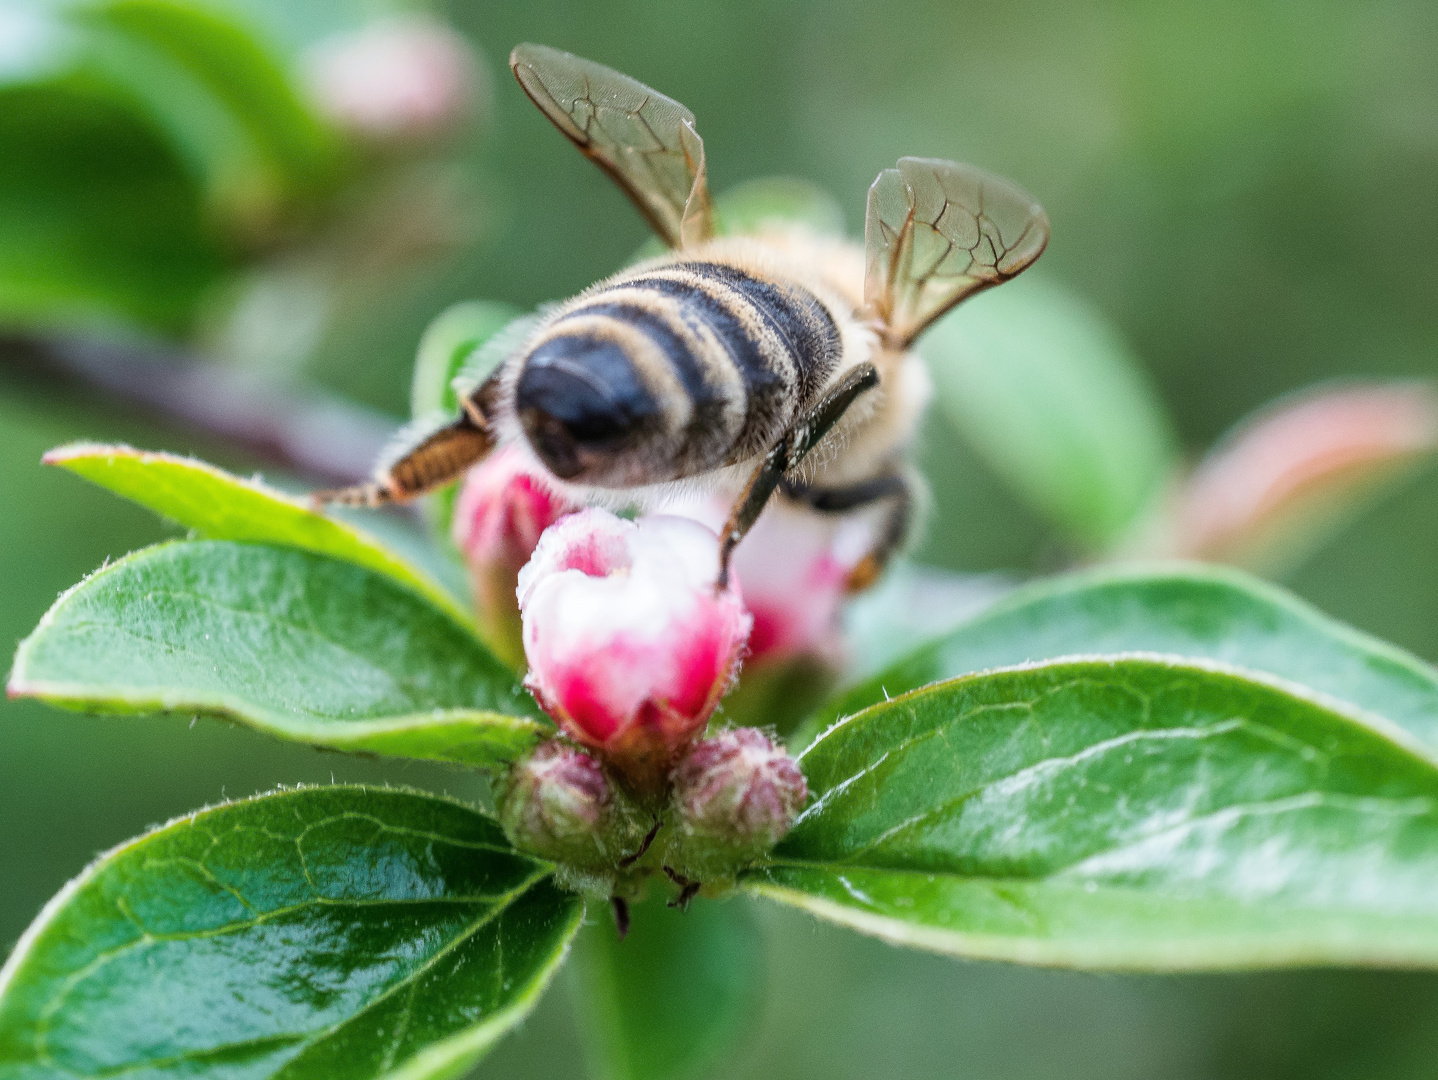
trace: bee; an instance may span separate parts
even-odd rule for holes
[[[868,192],[864,247],[794,227],[766,227],[753,236],[718,236],[706,180],[704,147],[691,112],[679,103],[612,69],[556,49],[526,44],[514,49],[509,63],[522,89],[558,129],[618,184],[670,251],[618,273],[540,315],[526,336],[463,402],[463,414],[377,470],[375,482],[315,498],[367,506],[411,499],[455,479],[499,444],[522,443],[561,488],[585,501],[648,503],[683,482],[708,481],[735,498],[720,538],[720,586],[727,580],[730,556],[772,497],[787,499],[823,516],[875,512],[879,521],[872,549],[850,576],[851,589],[868,586],[903,542],[914,514],[915,488],[904,458],[929,392],[925,369],[911,346],[925,329],[960,301],[1019,274],[1040,256],[1050,235],[1047,216],[1030,196],[1004,179],[952,161],[907,157],[880,173]]]

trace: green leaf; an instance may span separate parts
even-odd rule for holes
[[[1196,564],[1098,570],[1055,578],[1019,590],[977,618],[847,691],[809,724],[799,738],[811,737],[834,719],[934,681],[990,668],[1079,654],[1149,652],[1211,660],[1286,680],[1402,727],[1438,757],[1438,671],[1412,655],[1332,619],[1283,590],[1236,571]]]
[[[1087,550],[1102,550],[1120,539],[1156,501],[1175,462],[1174,440],[1165,415],[1136,357],[1097,312],[1052,283],[1028,275],[967,302],[922,337],[920,347],[934,377],[938,405],[974,447],[1032,509],[1056,524]]]
[[[207,188],[212,204],[243,234],[269,232],[287,199],[309,199],[327,193],[339,179],[342,159],[341,141],[302,99],[275,49],[234,13],[169,0],[111,0],[74,7],[68,15],[82,31],[87,61],[164,131]]]
[[[76,326],[107,318],[131,321],[171,335],[187,330],[205,291],[216,284],[230,260],[205,228],[200,196],[166,141],[105,87],[86,77],[61,74],[44,83],[12,85],[0,89],[0,146],[4,147],[5,167],[0,169],[0,320],[27,327]]]
[[[657,896],[633,908],[630,934],[620,943],[612,920],[603,919],[585,928],[578,940],[574,968],[576,1005],[591,1061],[591,1074],[604,1080],[678,1080],[703,1075],[731,1049],[756,1014],[763,972],[760,932],[748,903],[741,899],[696,901],[687,913],[670,908]]]
[[[828,192],[812,182],[798,178],[781,176],[752,179],[728,190],[714,201],[721,231],[726,234],[754,233],[774,222],[805,225],[823,235],[844,236],[845,222],[842,208]]]
[[[111,713],[196,712],[228,718],[284,738],[346,751],[363,751],[487,766],[514,760],[550,729],[511,672],[444,613],[391,579],[359,566],[299,550],[221,541],[169,543],[137,552],[97,572],[61,596],[16,653],[9,694],[38,697],[66,707]]]
[[[451,384],[470,355],[524,313],[511,305],[500,302],[470,301],[452,305],[429,323],[420,341],[412,383],[411,398],[412,417],[419,420],[440,412],[452,420],[460,410],[460,398]]]
[[[967,676],[877,705],[831,729],[800,758],[814,797],[768,867],[749,876],[755,890],[889,940],[959,955],[1082,967],[1169,970],[1336,963],[1438,967],[1438,769],[1402,730],[1375,720],[1364,722],[1293,686],[1202,663],[1157,657],[1075,659]]]
[[[387,575],[435,603],[463,625],[473,626],[472,615],[457,603],[451,593],[413,565],[359,529],[312,510],[305,502],[294,499],[256,480],[244,480],[199,460],[118,445],[78,443],[57,448],[44,455],[45,464],[58,465],[164,516],[206,538],[267,543],[328,555]]]
[[[10,1080],[79,1076],[142,1075],[149,1078],[382,1077],[410,1080],[459,1076],[530,1010],[559,964],[580,921],[580,900],[555,888],[547,866],[512,851],[493,822],[459,803],[416,793],[334,786],[272,793],[184,817],[106,853],[54,898],[26,933],[0,974],[0,1071]]]

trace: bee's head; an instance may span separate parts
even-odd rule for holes
[[[635,467],[634,455],[661,421],[661,408],[622,346],[603,337],[579,333],[564,333],[542,340],[524,360],[516,386],[515,406],[523,431],[535,454],[559,479],[602,485],[622,481]]]

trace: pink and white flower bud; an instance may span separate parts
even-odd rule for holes
[[[306,80],[317,108],[339,127],[367,139],[382,141],[427,139],[453,127],[477,109],[485,83],[476,57],[456,31],[431,18],[413,14],[379,20],[356,31],[340,34],[320,43],[304,58]]]
[[[735,728],[694,744],[673,773],[673,799],[684,835],[682,859],[687,871],[702,877],[713,874],[717,866],[731,870],[766,853],[789,831],[808,797],[807,782],[795,761],[763,732],[753,728]]]
[[[596,508],[565,516],[544,533],[531,561],[520,572],[518,590],[529,686],[545,710],[576,740],[597,750],[638,793],[651,798],[662,793],[671,767],[681,750],[701,732],[736,673],[752,622],[735,585],[716,591],[718,539],[712,531],[689,519],[661,516],[629,522]]]
[[[455,506],[451,533],[472,574],[478,618],[490,645],[505,659],[516,664],[523,659],[516,589],[519,572],[532,556],[543,532],[559,518],[579,508],[553,489],[539,469],[532,467],[519,447],[507,446],[496,451],[466,474]]]
[[[599,763],[590,755],[557,739],[541,743],[531,754],[514,765],[499,805],[500,821],[507,837],[517,848],[559,862],[584,866],[603,866],[606,862],[605,828],[612,809],[610,786]]]

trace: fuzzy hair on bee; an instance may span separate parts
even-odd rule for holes
[[[905,158],[882,172],[869,191],[864,247],[793,224],[770,223],[747,235],[717,236],[705,176],[704,147],[690,112],[672,99],[604,66],[543,46],[521,45],[510,56],[520,86],[563,134],[617,182],[671,251],[627,268],[508,330],[482,350],[483,378],[465,394],[460,418],[409,432],[404,449],[382,461],[372,485],[316,495],[317,500],[369,505],[409,499],[454,479],[499,445],[517,445],[576,502],[654,507],[696,488],[716,489],[733,498],[733,509],[720,537],[722,586],[730,556],[771,498],[787,499],[817,514],[877,514],[873,551],[852,577],[855,589],[871,583],[909,532],[917,499],[906,453],[930,393],[926,370],[911,345],[927,326],[965,298],[1017,275],[1040,255],[1048,239],[1048,219],[1032,198],[1007,181],[971,167],[937,159]]]

